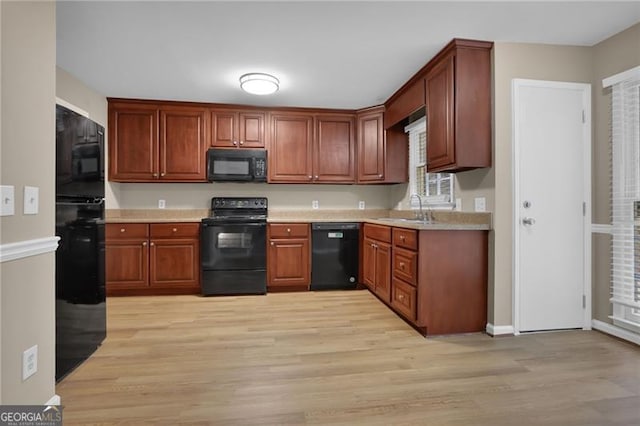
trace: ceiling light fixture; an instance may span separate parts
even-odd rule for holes
[[[239,80],[240,82],[240,87],[247,93],[258,95],[266,95],[274,93],[279,89],[279,80],[275,77],[271,75],[263,73],[248,73],[241,76]]]

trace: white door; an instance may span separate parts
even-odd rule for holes
[[[514,324],[516,332],[578,328],[590,328],[590,273],[588,269],[590,254],[590,85],[527,80],[513,80],[514,168],[515,173],[514,220],[515,251],[514,262]]]

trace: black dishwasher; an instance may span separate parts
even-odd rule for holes
[[[312,223],[312,239],[311,290],[355,289],[358,281],[359,243],[359,223]]]

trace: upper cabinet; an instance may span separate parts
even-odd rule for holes
[[[384,107],[376,107],[360,111],[357,116],[358,128],[358,183],[400,183],[408,181],[408,142],[405,134],[394,129],[384,130]]]
[[[242,111],[226,109],[211,109],[211,146],[222,148],[265,148],[265,113],[260,111]]]
[[[120,182],[206,182],[206,164],[205,155],[208,144],[206,139],[207,113],[205,108],[177,105],[168,105],[134,101],[109,101],[109,180]]]
[[[492,43],[456,39],[446,46],[430,63],[424,79],[425,84],[427,128],[427,171],[432,172],[454,172],[491,166],[491,60],[490,55]]]
[[[271,137],[269,147],[269,181],[287,183],[355,183],[355,114],[320,114],[291,112],[273,113],[270,120]]]

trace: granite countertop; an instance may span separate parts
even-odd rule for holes
[[[428,223],[402,220],[413,218],[416,212],[378,209],[374,210],[281,210],[273,209],[269,211],[268,223],[300,223],[323,222],[362,222],[420,230],[492,230],[492,218],[490,213],[476,213],[441,211],[433,211],[434,223]],[[208,209],[108,209],[105,215],[105,223],[156,223],[179,222],[199,222],[210,214]]]

